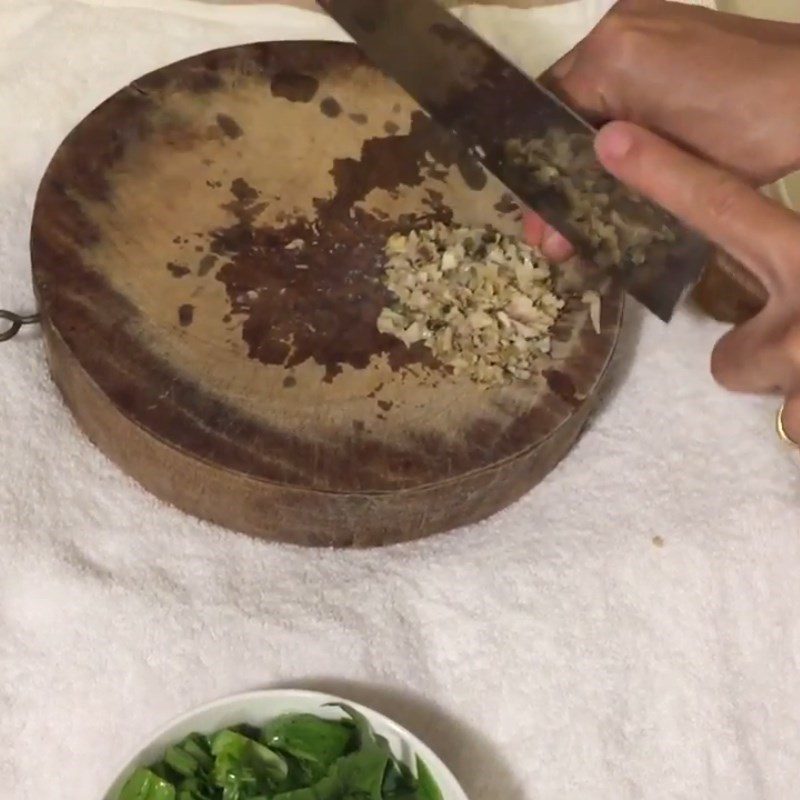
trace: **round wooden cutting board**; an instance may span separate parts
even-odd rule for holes
[[[564,269],[558,288],[577,291],[558,324],[552,354],[532,381],[488,389],[449,374],[421,345],[410,348],[376,330],[376,320],[388,297],[380,281],[383,245],[391,232],[441,219],[519,232],[520,213],[503,189],[427,118],[406,94],[366,63],[355,46],[304,41],[251,45],[216,51],[166,67],[126,87],[93,112],[65,139],[43,179],[35,207],[31,244],[35,287],[40,301],[52,374],[81,427],[104,452],[155,495],[197,516],[258,536],[307,545],[367,546],[412,539],[484,518],[519,497],[549,472],[574,442],[587,418],[619,333],[623,297],[608,289],[602,306],[602,331],[596,334],[580,296],[578,270]]]

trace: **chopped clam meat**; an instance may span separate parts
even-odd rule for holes
[[[564,300],[555,293],[550,266],[539,251],[523,242],[489,228],[472,228],[435,223],[432,227],[403,235],[398,233],[391,236],[385,246],[386,264],[384,282],[393,298],[392,306],[383,309],[378,320],[378,329],[397,338],[408,347],[421,343],[457,375],[464,375],[480,383],[493,385],[515,380],[529,380],[538,370],[538,362],[549,354],[551,347],[551,330],[564,306]]]

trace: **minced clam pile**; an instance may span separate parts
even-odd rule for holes
[[[539,250],[491,228],[477,228],[437,223],[426,229],[391,236],[384,249],[387,261],[384,282],[396,300],[379,315],[378,328],[411,346],[420,342],[457,375],[465,375],[485,385],[531,378],[551,350],[551,332],[567,300],[556,292],[551,267]],[[544,138],[507,142],[509,160],[529,172],[536,185],[555,189],[567,202],[571,222],[599,268],[614,268],[627,256],[634,264],[643,264],[653,243],[675,241],[674,233],[637,194],[610,178],[595,157],[592,136],[553,129]],[[588,306],[589,317],[596,333],[601,331],[601,295],[590,289],[579,298]]]
[[[644,264],[650,246],[657,242],[673,242],[676,236],[663,222],[653,218],[652,207],[644,203],[641,196],[613,179],[602,167],[595,156],[592,136],[553,129],[542,138],[527,140],[514,139],[505,144],[509,161],[521,168],[529,170],[536,185],[553,188],[567,201],[570,211],[570,221],[591,250],[592,261],[600,267],[616,267],[626,254],[634,264]]]
[[[387,261],[384,282],[396,300],[391,306],[383,309],[378,320],[379,331],[396,336],[408,346],[420,342],[430,349],[439,362],[451,368],[454,374],[467,376],[479,383],[501,384],[514,379],[527,380],[534,374],[537,362],[551,351],[551,331],[566,301],[554,291],[552,268],[538,250],[517,239],[487,227],[479,228],[443,224],[439,222],[426,229],[391,235],[384,249]]]

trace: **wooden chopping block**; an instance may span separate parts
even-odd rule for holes
[[[410,348],[376,330],[377,316],[391,298],[381,282],[384,242],[393,231],[449,219],[520,233],[520,213],[506,194],[394,84],[369,65],[352,44],[285,42],[234,47],[189,59],[139,79],[100,106],[69,135],[52,160],[37,194],[31,240],[33,274],[53,377],[81,427],[100,449],[155,495],[192,514],[253,535],[306,545],[376,545],[412,539],[482,519],[520,497],[546,475],[571,447],[593,408],[620,330],[623,297],[610,287],[603,298],[600,333],[595,332],[587,308],[574,293],[554,332],[552,353],[532,380],[488,389],[448,373],[421,344]],[[579,290],[579,271],[568,268],[558,275],[558,291]]]

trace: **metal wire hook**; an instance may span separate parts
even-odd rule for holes
[[[8,341],[15,337],[20,331],[23,326],[39,323],[41,319],[41,314],[21,315],[8,311],[0,309],[0,319],[10,322],[10,327],[0,333],[0,343]]]

